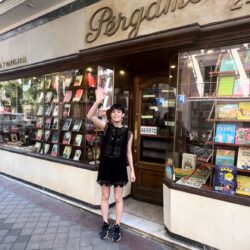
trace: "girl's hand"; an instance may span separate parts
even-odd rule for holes
[[[131,171],[131,182],[135,182],[136,179],[134,171]]]
[[[95,91],[96,101],[98,102],[102,102],[105,97],[105,93],[103,88],[97,88]]]

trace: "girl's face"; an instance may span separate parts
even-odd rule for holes
[[[121,122],[123,118],[123,114],[121,110],[115,109],[111,112],[111,118],[113,122]]]

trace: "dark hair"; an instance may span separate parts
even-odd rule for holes
[[[124,107],[120,104],[114,104],[110,107],[109,111],[111,114],[112,111],[116,109],[117,110],[119,110],[123,112],[121,113],[125,113],[125,111]]]

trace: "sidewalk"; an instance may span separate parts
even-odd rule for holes
[[[11,249],[15,250],[28,249],[67,249],[71,250],[80,249],[101,249],[114,250],[143,249],[148,250],[155,249],[159,250],[182,249],[179,247],[175,247],[172,243],[168,246],[149,239],[123,228],[123,237],[121,241],[113,244],[112,240],[100,240],[98,236],[98,232],[102,222],[101,217],[88,211],[80,209],[76,207],[39,192],[20,183],[0,175],[0,250],[4,250]]]

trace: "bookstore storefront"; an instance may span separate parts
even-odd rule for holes
[[[248,249],[250,244],[248,226],[250,222],[249,210],[250,176],[249,156],[250,62],[249,1],[209,1],[197,0],[177,1],[149,0],[120,4],[105,0],[74,9],[74,3],[67,7],[75,11],[64,13],[58,9],[62,16],[14,35],[8,32],[0,36],[0,117],[1,121],[0,140],[0,172],[82,202],[93,207],[100,207],[100,189],[96,183],[102,132],[97,130],[85,117],[95,98],[94,92],[96,87],[104,87],[107,94],[98,112],[99,116],[107,120],[107,111],[112,103],[119,102],[125,106],[126,112],[124,123],[134,131],[133,153],[137,180],[131,189],[131,185],[126,186],[124,196],[131,195],[136,199],[156,204],[163,204],[165,227],[172,236],[221,249]],[[235,228],[241,228],[241,233],[235,236]],[[19,48],[24,42],[28,44],[27,48]],[[208,17],[208,9],[214,11]]]

